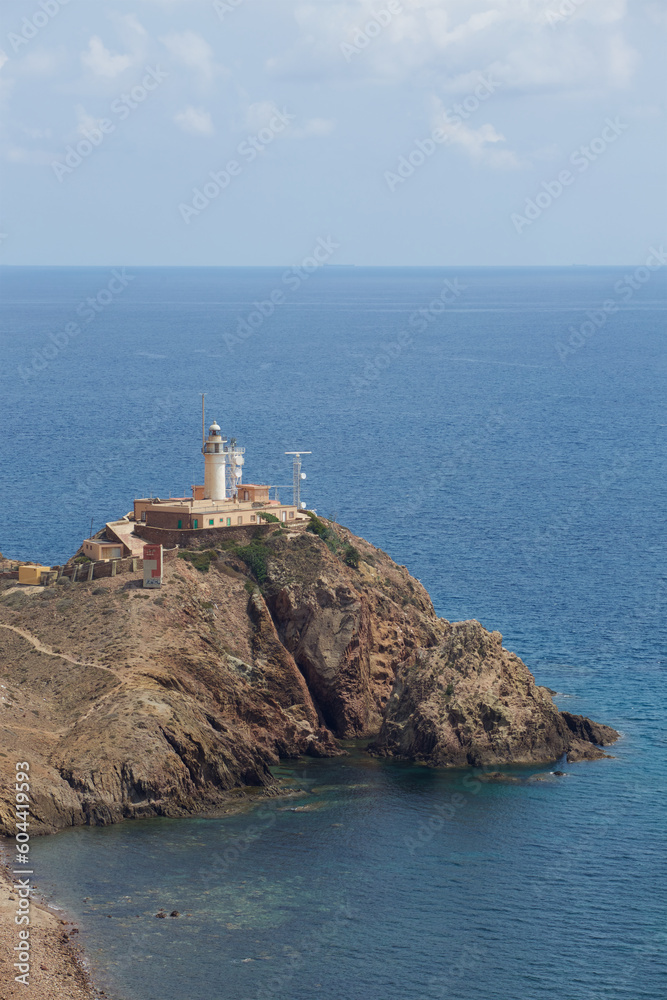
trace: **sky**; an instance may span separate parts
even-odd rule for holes
[[[328,263],[394,266],[640,264],[665,240],[665,53],[667,5],[661,0],[119,0],[2,0],[0,32],[1,169],[0,263],[30,265],[280,265],[300,262],[319,245],[335,246]]]

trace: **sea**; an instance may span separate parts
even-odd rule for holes
[[[289,267],[276,268],[2,267],[0,548],[6,556],[61,564],[93,530],[131,510],[133,497],[183,495],[201,480],[201,392],[207,415],[246,448],[245,481],[269,483],[291,499],[292,450],[304,453],[302,500],[388,552],[428,588],[438,614],[450,620],[478,619],[526,662],[539,683],[555,689],[558,706],[608,724],[622,732],[609,760],[505,769],[518,783],[480,782],[479,774],[370,758],[356,742],[341,759],[283,761],[276,771],[301,797],[261,801],[245,813],[221,818],[157,819],[101,828],[79,828],[31,841],[39,890],[76,920],[89,962],[109,995],[124,1000],[654,1000],[667,997],[667,814],[665,501],[667,422],[664,267],[443,268]]]

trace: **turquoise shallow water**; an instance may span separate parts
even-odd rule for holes
[[[481,784],[469,776],[371,760],[357,753],[349,760],[313,761],[280,770],[310,794],[287,801],[273,801],[254,814],[220,820],[155,821],[97,830],[79,830],[36,844],[34,860],[61,901],[81,917],[92,962],[99,962],[122,996],[154,998],[355,998],[539,998],[660,997],[664,973],[664,902],[659,889],[665,866],[660,841],[664,812],[658,800],[665,786],[649,791],[631,779],[625,752],[618,760],[567,766],[568,776],[526,785]],[[178,919],[155,919],[158,908],[181,911]]]
[[[246,446],[248,479],[290,482],[284,450],[310,448],[306,500],[384,548],[428,586],[438,612],[453,621],[474,616],[525,659],[540,681],[563,693],[560,705],[611,724],[624,733],[613,760],[566,766],[567,778],[517,785],[478,785],[462,774],[369,759],[357,747],[348,759],[286,763],[281,772],[309,794],[228,819],[160,821],[72,831],[34,843],[34,858],[42,886],[78,916],[92,960],[119,995],[130,1000],[370,998],[374,1000],[657,1000],[667,995],[665,841],[665,443],[664,275],[656,274],[626,301],[619,290],[632,269],[329,269],[314,274],[253,336],[229,352],[223,337],[281,282],[281,269],[138,269],[125,291],[42,369],[24,377],[33,356],[110,277],[105,269],[4,269],[2,316],[1,551],[54,563],[70,554],[90,527],[129,509],[133,495],[186,490],[198,466],[198,391],[208,389],[209,413]],[[556,347],[610,296],[619,301],[619,312],[563,361]],[[465,284],[465,291],[419,331],[414,316],[440,293],[445,278]],[[404,328],[414,332],[413,343],[392,350]],[[178,919],[155,920],[160,907],[182,911]]]

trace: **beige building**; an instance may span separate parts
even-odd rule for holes
[[[227,441],[216,422],[210,425],[208,437],[205,436],[205,424],[202,413],[202,453],[204,457],[205,484],[192,486],[192,497],[148,498],[135,499],[133,511],[120,520],[107,523],[104,540],[97,538],[85,539],[82,545],[83,554],[93,561],[119,559],[126,555],[141,556],[145,539],[135,534],[135,527],[141,532],[140,525],[174,532],[259,526],[267,522],[263,515],[271,515],[285,525],[308,521],[307,517],[294,503],[289,504],[270,499],[269,485],[242,482],[245,449],[237,447],[235,440]],[[179,544],[178,536],[169,544]]]
[[[214,421],[209,428],[208,438],[204,436],[204,421],[202,431],[202,451],[205,467],[205,484],[192,486],[192,497],[144,498],[134,500],[134,521],[150,527],[187,532],[200,529],[215,529],[264,524],[262,513],[272,515],[285,524],[306,520],[295,504],[286,504],[269,498],[270,489],[268,485],[241,482],[245,449],[238,448],[234,440],[229,443],[222,435],[219,425]]]
[[[84,540],[82,544],[83,554],[93,561],[116,559],[121,559],[124,553],[122,544],[118,541],[105,541],[93,538]]]
[[[286,524],[308,519],[295,506],[267,500],[263,502],[237,499],[215,501],[208,499],[197,499],[193,498],[154,499],[135,499],[134,506],[135,521],[154,527],[187,531],[192,530],[256,525],[265,523],[261,513],[270,514]],[[249,490],[242,486],[239,491],[242,497]],[[266,490],[268,497],[268,487],[254,488]]]
[[[19,576],[18,580],[19,584],[37,586],[41,584],[41,575],[50,571],[50,567],[36,564],[19,566]]]

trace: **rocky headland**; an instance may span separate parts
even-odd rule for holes
[[[610,728],[558,710],[548,689],[538,686],[522,660],[502,647],[502,637],[473,621],[452,624],[437,617],[425,588],[386,554],[337,525],[313,517],[307,527],[274,527],[230,541],[222,530],[206,550],[184,551],[166,566],[161,590],[143,590],[139,573],[43,588],[21,588],[6,580],[0,590],[0,758],[0,833],[14,833],[13,773],[16,761],[31,761],[33,835],[79,824],[103,824],[153,815],[176,816],[235,808],[261,794],[280,794],[281,788],[269,769],[283,757],[340,755],[340,739],[371,737],[369,752],[447,766],[532,763],[599,758],[619,734]]]

